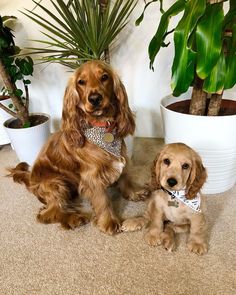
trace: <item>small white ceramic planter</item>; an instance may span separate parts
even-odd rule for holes
[[[203,188],[202,193],[209,194],[221,193],[233,187],[236,181],[236,137],[235,133],[236,127],[236,115],[222,116],[197,116],[179,113],[165,108],[172,103],[182,100],[189,99],[189,95],[185,94],[183,97],[178,97],[168,96],[162,99],[161,104],[161,109],[164,131],[165,143],[182,142],[187,144],[196,150],[202,157],[204,165],[207,169],[208,173],[208,178],[206,183]]]
[[[11,141],[11,143],[15,151],[20,162],[26,162],[30,165],[32,165],[37,157],[42,147],[47,140],[50,134],[50,117],[46,114],[38,113],[34,113],[34,115],[42,115],[48,117],[47,121],[39,125],[28,128],[22,128],[18,129],[12,128],[7,127],[10,123],[16,119],[14,118],[8,119],[4,124],[5,129]]]
[[[4,127],[3,126],[4,122],[10,118],[11,118],[11,115],[7,113],[7,112],[0,108],[0,145],[10,144],[10,140]],[[5,99],[0,101],[4,106],[8,107],[9,104],[12,103],[11,99]]]

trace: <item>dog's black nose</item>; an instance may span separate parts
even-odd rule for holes
[[[176,179],[174,178],[169,178],[168,177],[167,182],[170,187],[173,187],[178,183]]]
[[[88,98],[88,101],[94,106],[99,106],[100,103],[102,99],[102,95],[97,93],[93,93],[95,94],[90,94]]]

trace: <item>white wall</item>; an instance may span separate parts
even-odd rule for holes
[[[149,60],[147,50],[149,42],[155,32],[160,15],[157,3],[150,6],[145,15],[144,20],[139,27],[135,27],[134,22],[143,11],[144,1],[139,1],[138,5],[132,15],[130,23],[121,34],[115,45],[112,55],[112,65],[120,75],[126,87],[130,102],[131,107],[136,110],[137,124],[136,135],[147,137],[163,137],[159,105],[161,98],[171,92],[170,86],[172,55],[173,57],[173,43],[168,47],[162,49],[155,62],[155,70],[153,73],[149,68]],[[65,87],[70,75],[68,69],[60,65],[51,64],[49,65],[39,65],[35,67],[35,71],[30,88],[31,102],[31,111],[45,112],[50,114],[52,118],[52,131],[58,129],[61,116],[62,102]],[[34,3],[30,0],[0,0],[0,11],[1,15],[14,15],[18,17],[18,22],[15,29],[16,43],[19,47],[36,46],[28,39],[42,39],[41,30],[36,24],[19,12],[25,8],[30,10],[34,8]],[[48,7],[51,7],[49,0],[42,0],[44,5],[48,2]],[[231,92],[236,98],[236,87]],[[166,0],[165,3],[172,3],[174,0]],[[171,20],[174,22],[178,20]]]

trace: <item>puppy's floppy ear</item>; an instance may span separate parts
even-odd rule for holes
[[[69,81],[67,87],[65,91],[63,104],[62,121],[62,127],[63,135],[65,136],[65,140],[70,144],[74,146],[80,147],[83,146],[85,138],[82,132],[82,123],[84,120],[84,112],[79,108],[79,104],[80,98],[78,93],[76,89],[76,72]]]
[[[135,127],[134,115],[133,114],[129,107],[127,94],[125,88],[117,74],[113,72],[112,74],[113,78],[113,90],[116,97],[118,101],[118,110],[119,108],[117,119],[117,132],[119,137],[124,137],[130,134],[132,135],[134,133]]]
[[[200,190],[205,182],[207,178],[207,173],[205,168],[199,155],[195,152],[194,153],[194,157],[193,155],[194,160],[192,169],[188,180],[186,186],[186,192],[187,190],[186,196],[188,199],[192,199],[196,197],[196,195]]]
[[[160,154],[158,154],[153,162],[151,169],[151,180],[150,187],[151,191],[153,191],[161,188],[160,179],[160,171],[161,159]]]

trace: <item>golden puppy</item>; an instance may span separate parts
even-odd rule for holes
[[[187,242],[187,246],[190,251],[195,253],[201,255],[207,252],[206,233],[206,223],[203,211],[204,209],[204,203],[199,192],[206,180],[207,174],[200,157],[195,151],[188,146],[182,143],[173,143],[165,146],[158,157],[155,159],[152,171],[152,178],[149,188],[152,193],[149,201],[147,210],[143,217],[132,218],[125,221],[122,226],[122,231],[132,231],[140,229],[148,223],[148,228],[145,237],[146,242],[151,246],[162,245],[168,250],[171,251],[175,249],[175,241],[174,236],[176,232],[181,232],[189,230],[189,236]]]

